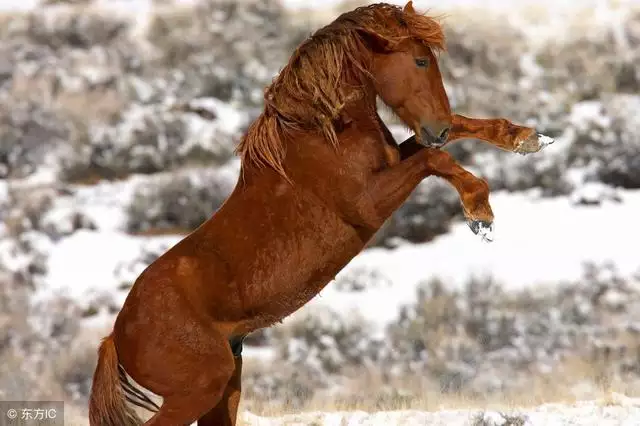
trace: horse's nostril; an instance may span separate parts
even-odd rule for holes
[[[449,128],[446,128],[442,130],[439,136],[439,139],[445,142],[448,137],[449,133]]]

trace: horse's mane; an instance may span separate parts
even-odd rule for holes
[[[292,132],[320,130],[324,137],[333,144],[337,144],[337,137],[334,125],[342,109],[355,93],[346,86],[345,81],[361,81],[368,72],[371,53],[365,38],[372,37],[381,41],[390,50],[408,38],[417,39],[438,51],[444,49],[444,36],[441,25],[433,18],[412,12],[406,13],[398,6],[381,3],[362,7],[343,14],[326,27],[320,29],[299,46],[291,57],[288,63],[265,91],[265,105],[263,113],[255,120],[236,149],[244,162],[251,162],[259,166],[270,166],[286,178],[282,163],[285,153],[284,138]]]

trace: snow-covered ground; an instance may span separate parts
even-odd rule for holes
[[[636,191],[621,192],[621,203],[610,202],[597,206],[576,206],[566,197],[540,200],[529,194],[492,193],[491,201],[496,215],[496,241],[488,246],[475,238],[464,223],[455,224],[449,233],[428,244],[406,244],[394,250],[378,248],[364,251],[337,278],[349,275],[355,270],[369,270],[380,276],[381,285],[363,292],[349,293],[329,286],[309,307],[330,305],[343,312],[359,312],[363,317],[384,324],[396,315],[398,306],[414,299],[416,286],[422,281],[437,277],[452,285],[461,285],[473,275],[489,273],[508,288],[518,289],[526,286],[579,278],[584,262],[613,262],[623,276],[638,272],[640,261],[627,246],[640,238],[640,230],[634,226],[634,214],[640,206],[640,193]],[[102,183],[96,186],[78,189],[73,197],[60,199],[44,220],[60,226],[75,211],[81,211],[96,224],[97,230],[81,230],[59,240],[50,248],[47,276],[40,297],[59,292],[83,302],[98,294],[113,292],[114,286],[131,280],[144,266],[138,259],[147,251],[156,253],[159,247],[168,247],[179,240],[180,236],[156,237],[134,237],[124,233],[125,207],[131,198],[134,186],[145,179],[134,177],[124,182]],[[518,19],[518,9],[535,5],[558,17],[578,7],[574,0],[522,0],[515,9],[512,2],[493,0],[450,0],[446,2],[414,0],[418,9],[466,7],[482,7],[492,11],[513,10],[513,19]],[[637,4],[637,0],[584,0],[579,6],[610,21]],[[283,0],[284,4],[293,9],[304,7],[317,9],[335,6],[339,0]],[[234,128],[238,126],[240,117],[232,111],[220,111],[225,105],[218,105],[218,112],[224,112],[222,123]],[[27,8],[36,1],[0,0],[0,9]],[[148,4],[148,0],[117,0],[117,4],[139,5]],[[546,151],[536,155],[546,156],[553,151]],[[401,5],[405,0],[389,0]],[[104,4],[115,3],[99,0]],[[94,247],[90,253],[86,247]]]
[[[455,224],[450,232],[424,244],[402,244],[395,249],[373,248],[362,251],[337,277],[337,281],[354,275],[371,276],[366,291],[349,292],[331,284],[304,309],[331,310],[343,315],[360,315],[365,319],[383,326],[395,318],[401,305],[411,303],[415,298],[418,284],[433,278],[440,278],[450,286],[462,286],[472,277],[490,275],[510,290],[580,279],[585,263],[613,264],[623,278],[640,273],[640,260],[632,247],[634,241],[640,240],[640,229],[634,225],[640,206],[640,191],[618,191],[620,201],[606,201],[599,205],[575,205],[570,197],[538,199],[533,193],[495,193],[490,198],[496,217],[496,237],[493,243],[484,243],[462,222]],[[84,211],[94,218],[108,218],[97,222],[100,227],[96,230],[81,230],[63,238],[51,249],[43,294],[49,295],[58,292],[84,303],[100,295],[113,294],[118,284],[132,281],[144,268],[144,252],[158,253],[176,243],[182,236],[142,237],[126,235],[114,219],[124,216],[116,206],[106,204],[101,209],[98,204],[89,204]],[[120,196],[131,192],[124,183],[116,191]],[[89,189],[85,188],[76,200],[100,198],[86,196]],[[104,196],[104,189],[99,186],[92,189]],[[60,203],[61,209],[69,209],[68,203]],[[76,204],[76,208],[83,208],[83,204]]]
[[[613,264],[620,277],[640,275],[640,258],[632,247],[640,238],[636,217],[640,207],[640,190],[615,190],[600,184],[588,184],[569,197],[541,198],[534,192],[492,192],[491,201],[496,218],[496,240],[490,244],[480,241],[463,222],[455,223],[449,232],[426,244],[401,243],[394,249],[374,248],[362,252],[310,303],[294,316],[310,313],[344,319],[345,323],[360,317],[383,333],[384,326],[397,319],[401,305],[414,305],[419,284],[438,277],[448,286],[460,287],[473,277],[489,275],[500,283],[504,289],[513,291],[580,279],[584,272],[584,263]],[[86,308],[100,307],[103,311],[84,320],[88,326],[111,327],[113,316],[127,294],[129,286],[151,260],[181,239],[182,235],[136,236],[127,232],[128,207],[136,190],[165,173],[152,176],[132,175],[126,180],[100,183],[92,186],[69,186],[70,195],[60,195],[43,218],[43,228],[55,228],[51,238],[43,232],[26,233],[27,240],[44,255],[46,272],[40,281],[33,301],[53,299],[55,295],[70,297]],[[587,21],[589,28],[578,27],[578,34],[591,33],[605,27],[618,28],[617,22],[634,6],[640,6],[639,0],[524,0],[519,2],[492,0],[414,0],[415,8],[434,12],[448,11],[448,18],[483,21],[485,15],[455,12],[461,8],[482,9],[498,19],[501,13],[509,13],[509,21],[531,37],[531,42],[559,38]],[[461,425],[507,426],[499,411],[486,412],[481,424],[478,410],[456,410],[444,409],[438,412],[407,411],[381,412],[308,413],[277,418],[260,417],[246,411],[242,418],[249,426],[292,425]],[[610,400],[582,402],[570,405],[547,405],[508,412],[526,419],[522,426],[557,425],[640,425],[640,400],[614,395]],[[291,10],[314,9],[313,16],[320,25],[328,22],[339,0],[282,0]],[[15,245],[6,235],[8,226],[0,222],[0,261],[9,268],[25,266],[27,254],[4,249]],[[97,0],[101,5],[135,12],[136,16],[148,15],[151,0]],[[603,100],[580,103],[584,108],[572,108],[570,123],[598,120]],[[220,131],[230,132],[239,127],[242,116],[222,104],[216,106],[222,118]],[[0,0],[0,11],[33,8],[37,0]],[[56,183],[54,175],[43,167],[27,181],[29,185]],[[244,354],[266,360],[274,353],[271,347],[247,348]],[[233,161],[228,166],[212,172],[226,174],[228,182],[234,182],[238,163]],[[96,227],[74,230],[73,220],[78,212]],[[526,160],[555,155],[563,147],[559,144]],[[8,183],[0,180],[0,201],[10,198],[3,195]],[[359,281],[359,286],[344,285],[349,280]],[[522,58],[524,63],[534,57],[530,52]],[[609,128],[612,123],[608,120],[599,127]],[[199,137],[201,128],[190,124]],[[405,4],[405,0],[387,0],[392,3]],[[570,31],[566,21],[570,17],[573,26]],[[192,173],[197,178],[195,169],[179,172]],[[167,172],[167,177],[177,176],[177,172]]]
[[[549,284],[578,279],[584,273],[583,265],[588,262],[599,264],[612,263],[624,277],[640,273],[640,260],[635,252],[629,248],[640,235],[640,229],[633,227],[635,212],[640,211],[640,191],[623,192],[623,201],[619,203],[612,202],[598,207],[572,205],[568,198],[538,200],[523,194],[493,194],[491,200],[496,218],[496,237],[493,243],[485,243],[473,235],[464,223],[455,224],[450,232],[427,244],[406,245],[392,250],[377,248],[370,249],[355,258],[339,276],[344,275],[357,268],[376,271],[384,277],[387,284],[359,293],[346,294],[328,287],[316,301],[351,314],[358,311],[366,319],[383,323],[392,320],[397,311],[394,307],[413,302],[417,284],[432,278],[439,278],[451,286],[460,286],[473,276],[492,276],[508,290],[519,290],[529,286]]]
[[[601,27],[609,27],[618,23],[623,16],[638,5],[638,0],[520,0],[516,2],[508,0],[448,0],[444,1],[424,0],[413,0],[414,7],[420,11],[426,11],[433,16],[442,16],[447,20],[460,18],[468,21],[471,11],[478,21],[472,23],[478,25],[489,22],[493,25],[499,25],[499,20],[506,18],[521,25],[523,32],[531,36],[531,40],[541,40],[551,38],[557,38],[576,30],[591,33]],[[313,19],[328,20],[336,17],[335,11],[345,0],[281,0],[291,11],[307,11]],[[378,2],[373,0],[363,0],[361,1],[348,3],[350,7]],[[385,0],[386,3],[405,5],[407,0]],[[589,27],[580,22],[588,16]]]
[[[443,410],[436,412],[410,411],[399,411],[368,413],[360,411],[354,412],[316,412],[272,418],[261,417],[245,412],[243,419],[247,426],[296,426],[311,425],[336,426],[381,426],[385,425],[424,426],[509,426],[517,425],[526,426],[634,426],[640,424],[640,399],[629,398],[622,395],[612,394],[610,398],[603,400],[577,402],[573,404],[546,404],[529,409],[497,411],[459,410]]]
[[[534,8],[541,11],[549,11],[553,10],[554,14],[559,13],[563,14],[571,11],[582,10],[610,10],[636,4],[637,0],[585,0],[578,2],[571,0],[520,0],[516,2],[508,0],[448,0],[444,1],[424,0],[413,0],[414,7],[418,9],[435,11],[457,9],[480,9],[489,11],[493,13],[508,12],[515,10]],[[312,10],[335,8],[345,0],[281,0],[287,7],[295,10],[306,9],[314,9]],[[408,0],[385,0],[386,3],[401,5],[405,5]],[[375,3],[378,1],[362,0],[361,4]]]
[[[399,304],[409,303],[415,296],[416,286],[422,281],[437,277],[452,285],[461,285],[473,275],[489,273],[508,288],[517,289],[528,286],[579,278],[584,261],[599,263],[611,261],[623,276],[638,272],[640,261],[627,246],[640,238],[640,230],[634,226],[634,214],[640,206],[640,193],[636,191],[621,192],[622,202],[608,202],[599,206],[576,206],[566,197],[539,200],[533,195],[523,194],[493,193],[491,199],[496,217],[496,241],[489,245],[477,240],[464,223],[455,224],[450,232],[427,244],[406,244],[392,251],[380,248],[367,250],[357,257],[337,278],[347,276],[355,270],[373,271],[379,276],[381,285],[363,292],[345,292],[330,286],[313,301],[308,308],[332,306],[340,312],[358,312],[365,318],[384,324],[395,317]],[[49,249],[48,272],[40,297],[59,292],[84,303],[99,294],[115,292],[113,287],[131,280],[143,267],[144,262],[138,261],[145,251],[157,252],[159,247],[168,247],[179,240],[180,236],[156,237],[133,237],[125,233],[123,223],[126,218],[123,207],[132,196],[134,185],[144,179],[134,177],[125,182],[105,183],[93,187],[78,189],[74,197],[58,200],[56,208],[44,220],[58,225],[68,219],[73,211],[80,210],[96,224],[97,230],[81,230],[59,240]],[[576,10],[577,2],[570,0],[523,0],[514,8],[512,2],[493,0],[450,0],[446,2],[415,0],[414,4],[418,9],[468,7],[482,7],[492,11],[513,10],[513,19],[519,19],[517,10],[531,6],[541,7],[557,19],[563,14]],[[637,0],[584,0],[579,7],[596,14],[604,21],[613,22],[620,13],[630,10]],[[338,0],[282,0],[290,9],[335,7]],[[27,8],[36,1],[0,0],[0,9]],[[222,122],[236,128],[239,119],[229,112]],[[148,0],[118,0],[117,4],[139,5],[148,4]],[[401,5],[405,0],[389,0]],[[535,33],[536,25],[528,27]],[[95,248],[88,253],[87,247]]]
[[[414,0],[413,2],[416,7],[423,8],[444,7],[481,7],[489,9],[503,9],[509,7],[513,8],[514,4],[508,0],[450,0],[444,1],[422,0]],[[574,8],[578,7],[589,8],[605,6],[634,4],[636,0],[582,0],[578,6],[574,0],[520,0],[517,6],[525,6],[536,5],[548,7],[552,5],[554,9]],[[318,9],[330,7],[334,7],[344,1],[342,0],[282,0],[283,4],[290,8],[295,9],[307,8],[312,9]],[[40,0],[0,0],[0,10],[17,10],[31,8],[39,4]],[[134,4],[149,3],[149,0],[115,0],[120,3],[132,5]],[[387,0],[388,3],[403,5],[408,1],[402,0]],[[176,0],[176,2],[190,2],[193,0]],[[375,2],[373,1],[362,0],[363,4]]]
[[[501,9],[525,6],[537,5],[543,7],[548,7],[553,6],[554,10],[558,9],[582,7],[589,8],[603,6],[633,4],[635,0],[620,0],[616,1],[606,0],[585,0],[578,3],[573,0],[520,0],[515,4],[509,0],[448,0],[444,1],[424,0],[412,0],[415,7],[426,9],[436,7],[481,7],[489,9]],[[343,2],[343,0],[281,0],[284,4],[291,8],[311,8],[315,9],[326,7],[335,6]],[[402,5],[406,4],[408,0],[386,0],[387,3]],[[370,3],[374,3],[374,1],[362,0],[363,4]]]
[[[38,0],[0,0],[0,11],[8,11],[27,10],[31,9],[37,6],[39,2]]]

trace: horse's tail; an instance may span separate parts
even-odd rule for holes
[[[119,366],[118,359],[112,333],[102,340],[99,350],[97,366],[94,373],[89,404],[89,420],[90,426],[141,426],[144,422],[139,418],[133,409],[127,405],[125,394],[120,383]]]

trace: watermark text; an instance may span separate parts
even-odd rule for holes
[[[47,426],[64,426],[64,406],[63,402],[55,401],[0,401],[0,426],[34,426],[38,425]]]

